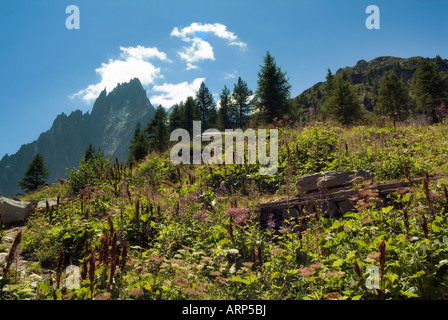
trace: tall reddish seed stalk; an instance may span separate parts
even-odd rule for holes
[[[409,240],[409,220],[408,216],[407,209],[403,209],[403,219],[406,230],[406,239]]]
[[[410,171],[408,167],[407,163],[404,163],[404,174],[409,183],[409,186],[413,185],[412,184],[411,176],[410,175]]]
[[[379,255],[380,269],[380,277],[382,281],[384,273],[386,257],[385,252],[386,245],[384,240],[382,240],[379,245],[379,251],[380,257]]]
[[[427,222],[426,218],[424,214],[422,214],[421,223],[422,229],[424,233],[425,238],[428,238],[428,233],[429,235],[428,229]]]
[[[357,275],[361,280],[362,277],[362,273],[359,265],[356,259],[354,262],[354,270]]]
[[[121,263],[120,267],[121,271],[122,273],[126,265],[126,262],[128,250],[128,242],[126,241],[124,241],[122,250]]]
[[[424,179],[423,180],[423,189],[427,200],[430,213],[429,218],[432,219],[434,218],[435,214],[431,198],[430,194],[429,185],[429,177],[427,173]]]
[[[95,276],[95,266],[96,262],[94,250],[92,249],[89,260],[89,277],[90,285],[91,299],[93,299],[94,284]]]
[[[116,269],[116,265],[117,257],[116,252],[117,254],[117,234],[115,231],[112,240],[111,253],[110,251],[111,261],[111,265],[109,283],[109,290],[111,293],[112,289],[113,281]]]
[[[14,239],[13,243],[11,247],[8,255],[6,258],[6,264],[4,268],[3,269],[3,273],[5,277],[8,275],[10,267],[13,262],[16,255],[18,251],[17,249],[21,241],[22,237],[22,230],[20,230],[16,235]]]
[[[65,254],[65,252],[63,248],[62,248],[59,255],[58,259],[56,263],[56,286],[59,287],[62,273],[63,268],[62,270]]]

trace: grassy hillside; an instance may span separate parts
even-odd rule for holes
[[[127,166],[111,161],[104,162],[90,179],[93,184],[83,186],[78,193],[73,192],[73,181],[28,195],[24,199],[59,198],[59,204],[38,210],[27,222],[18,248],[23,272],[18,274],[13,263],[0,273],[0,299],[327,299],[389,299],[394,298],[445,299],[448,293],[448,221],[448,201],[446,172],[448,168],[448,126],[446,122],[430,126],[410,122],[401,124],[395,128],[390,125],[346,128],[316,123],[302,127],[280,120],[276,125],[279,130],[279,168],[276,176],[260,176],[256,165],[188,166],[174,166],[167,155],[153,154],[140,164]],[[257,218],[256,205],[276,198],[296,195],[295,180],[300,176],[321,171],[367,169],[374,174],[374,182],[406,178],[403,169],[406,163],[412,178],[435,174],[440,177],[427,184],[397,190],[391,197],[391,204],[386,206],[379,203],[376,192],[360,192],[357,211],[340,218],[323,217],[323,212],[299,221],[286,221],[281,225],[270,224],[271,229],[261,230]],[[66,288],[65,267],[73,264],[81,269],[80,288]],[[379,289],[370,289],[366,284],[371,266],[382,273]],[[8,253],[10,246],[2,245],[1,249]]]

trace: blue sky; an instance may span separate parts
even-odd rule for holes
[[[178,102],[197,89],[203,79],[212,92],[218,96],[225,84],[231,89],[240,75],[254,92],[257,85],[257,73],[268,49],[289,78],[293,98],[325,77],[328,67],[334,72],[342,67],[355,65],[358,60],[370,60],[378,56],[396,56],[405,58],[415,56],[448,58],[448,1],[349,0],[279,0],[275,1],[255,0],[160,1],[150,0],[1,0],[0,8],[0,159],[5,153],[14,154],[22,144],[38,139],[39,134],[49,129],[56,116],[63,112],[67,114],[75,110],[90,111],[96,94],[105,87],[111,92],[116,81],[123,82],[135,76],[140,78],[152,103],[166,106]],[[365,12],[368,5],[377,5],[380,10],[380,30],[368,30],[364,24],[368,16]],[[64,22],[69,15],[65,12],[68,5],[77,5],[80,11],[80,30],[68,30]]]

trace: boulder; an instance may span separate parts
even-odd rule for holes
[[[328,189],[345,186],[360,182],[364,180],[368,180],[372,179],[373,175],[368,171],[360,169],[362,170],[350,171],[334,171],[319,173],[302,177],[297,179],[296,186],[299,192],[310,192],[318,190]]]
[[[4,225],[7,225],[15,223],[24,221],[34,210],[36,203],[33,201],[18,201],[3,197],[0,197],[0,217]]]
[[[37,209],[46,209],[47,205],[47,201],[48,203],[49,208],[54,207],[56,207],[58,203],[57,198],[44,198],[39,201],[37,205]]]

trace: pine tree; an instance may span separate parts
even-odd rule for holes
[[[290,96],[290,89],[291,87],[286,78],[286,73],[282,72],[280,68],[276,64],[275,60],[268,51],[264,59],[264,64],[258,74],[258,87],[256,93],[256,108],[260,111],[265,122],[270,123],[275,117],[280,118],[288,112],[289,107],[288,100]]]
[[[200,115],[200,119],[202,122],[202,126],[204,130],[211,127],[213,119],[210,119],[210,116],[213,111],[212,110],[215,106],[213,99],[213,95],[206,86],[204,82],[202,82],[196,96],[197,105],[199,109]]]
[[[232,112],[235,118],[235,125],[240,128],[244,127],[248,121],[249,114],[252,109],[250,98],[252,91],[248,89],[247,83],[239,77],[237,82],[234,86],[234,90],[232,94],[233,103],[232,106]]]
[[[45,165],[43,156],[38,153],[34,155],[32,160],[28,166],[26,172],[25,170],[24,176],[22,180],[18,182],[18,186],[22,188],[24,191],[28,192],[37,190],[39,187],[45,184],[45,179],[49,176],[49,171]]]
[[[361,105],[351,85],[348,80],[344,80],[342,74],[337,74],[333,80],[333,88],[326,100],[324,106],[326,111],[330,117],[344,125],[349,125],[361,119],[363,115]]]
[[[168,145],[169,138],[167,124],[167,113],[163,107],[160,104],[157,108],[153,118],[147,126],[146,130],[145,130],[149,137],[149,149],[154,151],[163,152],[167,149]]]
[[[195,120],[199,120],[199,115],[198,108],[196,102],[193,97],[189,96],[186,100],[181,111],[182,115],[182,128],[186,129],[189,133],[191,136],[193,132],[193,121]]]
[[[133,161],[139,162],[145,158],[149,151],[148,141],[145,132],[141,130],[141,126],[140,122],[138,122],[135,129],[133,138],[130,145],[129,149],[130,151],[128,155],[128,162]]]
[[[429,116],[434,122],[438,121],[435,110],[444,102],[448,101],[448,86],[446,81],[438,70],[436,63],[428,59],[421,59],[412,80],[412,90],[415,96],[417,110]]]
[[[399,120],[403,120],[406,116],[410,99],[407,87],[403,81],[399,79],[395,71],[391,69],[391,71],[385,73],[380,81],[380,85],[378,95],[378,102],[375,108],[376,112],[381,115],[386,115],[392,117],[395,121]]]
[[[182,107],[177,104],[175,104],[169,116],[169,129],[171,132],[176,129],[178,128],[182,128]]]
[[[232,124],[229,112],[231,101],[230,91],[225,85],[220,96],[220,108],[218,111],[218,115],[217,126],[219,130],[224,131],[225,129],[229,129],[233,128],[233,124]]]
[[[90,142],[89,145],[85,151],[82,159],[85,161],[89,161],[89,160],[94,158],[96,153],[96,151],[92,144]]]

